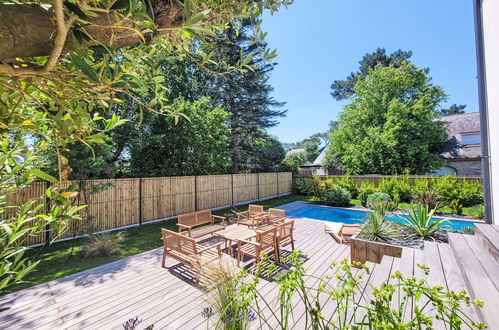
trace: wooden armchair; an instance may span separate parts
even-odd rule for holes
[[[222,254],[221,248],[222,242],[206,247],[198,245],[194,239],[178,233],[162,228],[162,236],[164,247],[162,259],[162,267],[165,267],[166,255],[194,269],[196,273],[196,284],[199,284],[200,279],[204,267],[216,260],[221,258]]]
[[[258,215],[259,220],[258,222],[260,225],[259,229],[262,230],[266,230],[271,228],[282,223],[286,220],[285,214],[285,210],[272,208],[269,208],[268,211],[259,216]]]
[[[277,227],[277,236],[276,240],[277,252],[277,257],[276,259],[279,263],[281,254],[280,251],[281,247],[285,246],[286,245],[291,244],[291,245],[293,252],[295,248],[294,243],[294,238],[293,234],[294,230],[294,220],[290,220],[281,224]]]
[[[237,249],[237,264],[239,268],[243,256],[247,256],[254,259],[257,264],[261,259],[261,255],[267,255],[272,253],[277,253],[276,239],[277,233],[277,228],[272,228],[268,230],[263,232],[256,232],[256,241],[244,240],[238,240]]]
[[[237,217],[237,224],[240,225],[244,225],[248,226],[257,227],[261,224],[263,220],[261,216],[265,214],[263,210],[263,206],[250,204],[247,211],[241,212],[236,213]]]

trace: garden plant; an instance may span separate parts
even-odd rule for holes
[[[304,328],[325,329],[426,329],[440,325],[450,329],[459,329],[464,328],[481,329],[487,326],[468,317],[464,309],[472,305],[480,307],[484,304],[477,300],[472,301],[466,292],[445,291],[442,286],[432,286],[424,279],[413,277],[407,277],[398,271],[394,271],[389,280],[379,285],[366,287],[366,281],[362,273],[370,274],[369,268],[361,264],[351,264],[345,259],[338,263],[333,263],[326,274],[320,277],[308,275],[303,263],[303,254],[299,251],[295,251],[283,261],[286,267],[280,267],[267,259],[260,263],[254,277],[248,278],[244,271],[231,280],[216,281],[216,299],[202,311],[207,320],[207,327],[211,317],[216,329],[248,329],[251,321],[258,327],[269,328],[290,329],[295,318],[293,306],[296,301],[303,306],[305,314]],[[259,277],[263,274],[271,274],[279,287],[279,294],[275,301],[267,301],[258,290]],[[427,277],[431,270],[423,265],[418,265]],[[239,310],[239,318],[227,317],[232,314],[232,310]],[[250,321],[246,315],[250,308],[252,312]]]

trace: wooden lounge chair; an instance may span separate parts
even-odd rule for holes
[[[263,210],[263,206],[250,204],[247,211],[237,213],[237,224],[240,225],[244,225],[248,226],[257,227],[262,223],[263,219],[263,218],[260,217],[265,214]]]
[[[281,248],[282,247],[286,245],[291,244],[291,245],[293,252],[295,248],[294,245],[294,239],[293,235],[294,229],[294,220],[290,220],[282,223],[277,227],[277,244],[276,242],[277,250],[277,257],[276,259],[279,263],[281,254],[280,252]]]
[[[245,240],[238,240],[237,249],[237,264],[239,267],[243,256],[247,256],[254,259],[257,264],[261,260],[261,255],[267,255],[272,253],[277,253],[277,242],[276,238],[277,234],[277,228],[275,227],[263,232],[257,232],[255,241]]]
[[[215,224],[215,219],[219,219],[223,222],[225,221],[225,217],[220,216],[212,215],[211,210],[207,210],[197,211],[184,214],[178,216],[178,222],[177,224],[179,233],[187,233],[189,237],[197,238],[202,236],[211,234],[217,231],[225,229],[225,226],[222,224]]]
[[[196,284],[199,284],[200,279],[204,267],[216,260],[221,258],[222,254],[221,248],[222,242],[206,247],[198,245],[194,239],[178,233],[162,228],[162,237],[164,245],[162,260],[162,267],[165,267],[166,255],[194,269],[196,273]]]
[[[352,236],[361,228],[361,224],[347,224],[334,222],[330,222],[325,224],[325,231],[329,233],[341,244],[345,243],[349,243]]]

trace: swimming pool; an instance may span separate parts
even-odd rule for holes
[[[313,205],[309,205],[287,213],[289,216],[306,218],[351,224],[362,223],[364,218],[368,215],[368,211],[355,210],[323,206]],[[474,226],[474,222],[470,221],[454,220],[448,220],[447,225],[454,230],[460,230],[464,227],[469,226]],[[401,223],[405,222],[396,215],[392,215],[388,217],[390,221]],[[435,217],[436,220],[443,218]]]

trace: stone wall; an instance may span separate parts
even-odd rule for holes
[[[482,175],[482,170],[481,161],[479,160],[448,160],[447,162],[447,166],[449,166],[457,170],[457,175]]]

